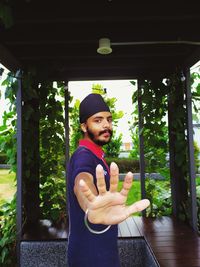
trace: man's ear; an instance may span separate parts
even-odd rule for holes
[[[85,123],[82,123],[81,125],[81,129],[85,134],[87,132],[87,128]]]

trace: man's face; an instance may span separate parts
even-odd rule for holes
[[[81,125],[81,127],[82,129],[85,134],[85,138],[87,138],[89,139],[95,143],[100,146],[102,146],[108,143],[109,143],[110,140],[112,136],[112,116],[110,112],[99,112],[88,118],[86,122]]]

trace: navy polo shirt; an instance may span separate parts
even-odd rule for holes
[[[101,164],[104,170],[107,189],[109,189],[109,180],[110,178],[108,166],[103,158],[103,150],[88,140],[81,140],[78,148],[72,156],[68,166],[68,199],[69,221],[68,255],[68,261],[69,267],[120,267],[119,261],[117,241],[118,233],[118,229],[117,225],[111,226],[109,230],[102,234],[92,234],[87,228],[84,223],[84,212],[81,208],[74,193],[74,183],[77,175],[82,172],[89,172],[94,178],[94,183],[96,186],[96,165]],[[90,224],[91,228],[98,231],[105,229],[107,226],[104,225]]]

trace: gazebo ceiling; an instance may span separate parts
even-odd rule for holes
[[[187,4],[183,1],[179,4],[170,4],[166,1],[157,3],[153,1],[140,1],[140,3],[129,0],[123,1],[114,0],[82,1],[74,1],[60,0],[56,1],[38,0],[20,0],[11,2],[14,25],[6,29],[2,24],[0,28],[0,42],[1,46],[0,61],[11,69],[20,68],[25,69],[30,66],[37,68],[41,73],[45,71],[50,78],[57,80],[72,80],[104,78],[136,78],[140,76],[157,75],[173,72],[176,67],[190,66],[200,59],[200,37],[199,33],[200,21],[200,5]],[[99,39],[105,37],[109,38],[113,52],[108,55],[101,55],[97,53]]]

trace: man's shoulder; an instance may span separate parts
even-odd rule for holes
[[[79,146],[75,151],[73,154],[73,156],[76,155],[87,154],[92,155],[93,153],[87,148],[83,146]]]
[[[68,165],[68,170],[71,176],[72,177],[76,177],[77,174],[81,172],[88,172],[92,174],[94,174],[96,165],[98,164],[94,155],[91,151],[84,147],[79,147],[73,154],[70,159]]]
[[[90,150],[83,146],[79,146],[72,155],[71,157],[71,161],[72,160],[79,158],[79,159],[83,157],[85,158],[89,158],[94,157],[94,155]]]

